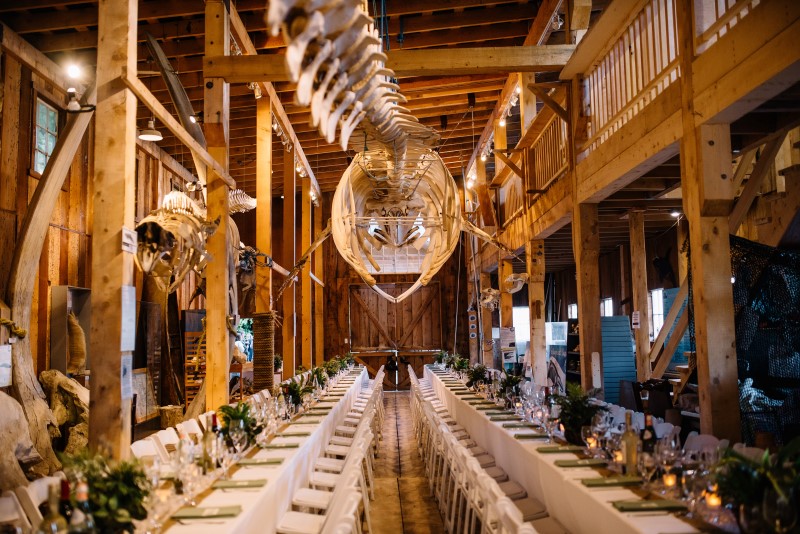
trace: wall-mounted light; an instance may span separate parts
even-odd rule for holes
[[[480,160],[483,162],[485,162],[487,158],[486,154],[485,152],[480,155]]]
[[[515,92],[517,95],[521,94],[521,86],[517,85],[515,88]]]
[[[71,87],[67,90],[68,99],[68,103],[66,109],[67,113],[75,113],[90,112],[95,110],[95,106],[91,105],[81,105],[77,98],[77,93],[75,88]]]
[[[670,213],[671,216],[675,218],[679,218],[681,215],[680,211],[674,210]]]
[[[501,127],[505,127],[506,125],[506,120],[505,115],[502,115],[499,121],[499,126]]]
[[[203,190],[206,186],[207,185],[201,183],[197,180],[192,181],[188,182],[185,185],[185,189],[189,192],[193,192]]]
[[[155,142],[160,141],[164,138],[159,131],[155,128],[154,119],[152,118],[148,120],[147,127],[139,132],[138,138],[145,141],[151,141]]]

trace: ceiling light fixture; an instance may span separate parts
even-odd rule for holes
[[[76,64],[71,64],[66,67],[66,73],[69,78],[73,79],[77,79],[81,77],[82,71],[81,67]]]
[[[67,88],[68,102],[66,109],[67,113],[75,113],[90,112],[95,110],[95,106],[91,105],[83,105],[78,101],[76,89],[73,87]]]
[[[155,142],[160,141],[164,138],[159,131],[155,127],[153,118],[148,120],[147,128],[139,132],[138,138],[145,141],[151,141]]]

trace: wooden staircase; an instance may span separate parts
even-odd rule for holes
[[[679,378],[670,378],[669,381],[673,387],[673,402],[676,403],[680,395],[685,388],[696,368],[696,358],[694,352],[686,351],[684,355],[688,362],[688,364],[674,366],[680,376]]]

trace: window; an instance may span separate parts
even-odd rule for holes
[[[609,317],[613,315],[613,302],[612,298],[606,298],[601,300],[600,308],[600,312],[601,316]]]
[[[578,304],[574,303],[568,305],[568,319],[578,319],[578,314],[577,305]]]
[[[39,174],[43,173],[48,160],[55,146],[58,133],[58,110],[41,99],[37,97],[36,101],[35,122],[35,141],[33,157],[33,170]]]
[[[649,293],[650,309],[650,315],[649,319],[650,325],[651,340],[655,339],[663,326],[664,320],[664,312],[663,289],[654,289]]]

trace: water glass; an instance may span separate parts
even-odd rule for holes
[[[649,489],[654,475],[658,466],[658,464],[654,454],[641,451],[638,454],[638,463],[639,473],[643,480],[645,489]]]
[[[765,492],[763,497],[762,510],[763,516],[767,523],[773,528],[775,533],[782,534],[791,531],[797,523],[798,517],[797,502],[792,488],[782,488],[779,490],[774,487],[768,487]]]

